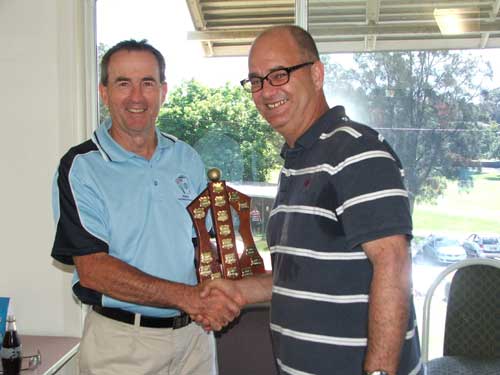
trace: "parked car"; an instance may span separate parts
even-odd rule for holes
[[[430,235],[425,241],[422,248],[423,253],[426,258],[439,263],[451,263],[463,260],[467,258],[467,254],[464,248],[458,240],[440,236]]]
[[[491,234],[472,234],[464,241],[463,245],[467,253],[471,257],[500,257],[500,240],[499,236]]]

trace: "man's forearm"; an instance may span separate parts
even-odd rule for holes
[[[246,299],[247,304],[257,303],[270,301],[272,294],[272,274],[266,274],[264,275],[259,275],[252,277],[248,278],[244,278],[236,282],[239,284],[242,295],[244,295]]]
[[[161,307],[169,306],[181,309],[182,299],[185,294],[186,285],[170,282],[145,273],[134,267],[120,260],[105,253],[97,253],[80,257],[74,257],[75,262],[80,278],[80,283],[85,287],[99,292],[116,299],[142,305]]]
[[[373,251],[370,258],[373,265],[373,275],[370,293],[368,331],[368,346],[363,369],[370,371],[379,370],[385,370],[391,375],[396,375],[401,351],[404,342],[409,320],[411,261],[406,252],[406,239],[404,243],[399,239],[395,243],[387,242],[377,251]]]
[[[248,303],[266,302],[271,300],[272,293],[273,289],[273,275],[269,273],[264,275],[255,276],[252,281],[244,279],[241,280],[241,283],[244,288],[243,294],[247,296]]]
[[[204,282],[202,285],[203,287],[201,297],[205,298],[210,295],[213,290],[218,290],[231,297],[238,299],[239,295],[243,297],[243,304],[249,304],[269,301],[271,299],[272,291],[272,274],[268,273],[268,274],[254,276],[236,280],[218,279],[211,281]]]
[[[404,341],[408,323],[408,310],[409,293],[401,288],[392,287],[388,284],[374,280],[372,284],[372,290],[370,295],[368,337],[368,348],[365,363],[365,369],[384,369],[390,373],[396,375],[400,354]]]
[[[141,305],[176,308],[184,311],[192,316],[202,314],[207,317],[211,325],[219,329],[235,318],[240,313],[240,303],[223,294],[215,294],[202,301],[200,297],[200,286],[191,286],[166,280],[149,275],[105,253],[98,253],[74,258],[82,286],[92,289],[116,299]]]

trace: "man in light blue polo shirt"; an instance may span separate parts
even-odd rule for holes
[[[80,374],[216,374],[215,350],[213,336],[191,321],[190,317],[199,314],[208,316],[213,329],[220,329],[239,314],[239,304],[222,293],[212,294],[209,301],[201,300],[194,267],[193,226],[186,207],[206,186],[204,165],[196,152],[187,144],[159,131],[155,125],[158,114],[167,92],[164,57],[155,48],[143,41],[128,40],[117,44],[104,55],[101,64],[100,94],[111,115],[111,122],[100,126],[89,140],[70,149],[61,160],[54,183],[53,205],[57,228],[52,254],[59,262],[76,265],[73,291],[83,303],[93,306],[87,317],[80,349]]]

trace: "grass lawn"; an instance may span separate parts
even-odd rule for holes
[[[500,171],[493,169],[473,175],[473,187],[467,191],[459,189],[457,182],[450,182],[445,194],[437,200],[436,204],[416,204],[413,215],[413,221],[415,234],[446,233],[453,234],[459,237],[465,237],[474,232],[484,232],[500,234]],[[261,235],[255,235],[254,240],[259,252],[268,252],[266,241]]]
[[[263,237],[259,236],[255,236],[254,239],[255,244],[259,252],[260,253],[265,252],[269,252],[269,248],[268,248],[266,240]]]
[[[425,232],[455,232],[459,234],[467,235],[470,232],[491,232],[500,234],[500,172],[494,172],[478,173],[473,176],[474,181],[473,186],[469,191],[460,190],[456,182],[450,183],[444,196],[438,199],[437,204],[416,204],[413,216],[415,230]]]

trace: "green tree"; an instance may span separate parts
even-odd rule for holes
[[[491,159],[500,160],[500,87],[492,90],[482,90],[481,94],[480,111],[481,120],[483,121],[484,135],[481,146],[482,153],[484,159]]]
[[[168,94],[167,101],[160,111],[158,125],[161,130],[173,135],[190,144],[199,152],[207,168],[214,167],[221,169],[224,180],[241,181],[264,181],[268,180],[270,172],[279,166],[279,151],[282,140],[261,117],[254,105],[249,94],[245,92],[239,87],[233,87],[227,84],[223,87],[215,88],[208,88],[194,80],[183,83]]]
[[[405,168],[407,185],[412,206],[415,200],[432,201],[443,193],[448,180],[458,180],[462,187],[468,188],[472,182],[468,168],[485,152],[481,148],[484,127],[477,104],[481,86],[476,77],[492,78],[491,67],[479,59],[462,52],[438,51],[418,51],[414,52],[369,53],[356,55],[354,69],[343,69],[339,65],[326,66],[327,87],[339,98],[344,98],[358,108],[356,120],[366,123],[379,130],[394,148],[400,157]]]

